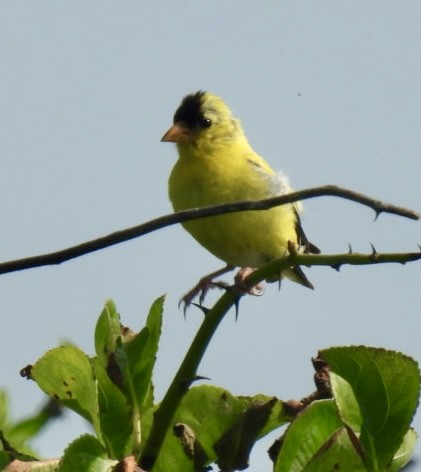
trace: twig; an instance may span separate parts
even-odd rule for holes
[[[38,470],[54,472],[58,469],[60,459],[46,459],[48,460],[34,461],[29,462],[25,461],[15,460],[6,466],[3,472],[23,472],[34,471],[34,472]]]
[[[8,273],[42,266],[55,265],[141,236],[165,227],[191,220],[233,212],[255,210],[265,210],[280,205],[322,196],[334,196],[353,201],[372,208],[376,214],[376,218],[382,212],[389,213],[416,220],[420,219],[420,214],[414,211],[377,200],[356,192],[333,185],[326,185],[258,201],[245,201],[182,211],[157,218],[143,224],[112,233],[103,237],[61,250],[41,255],[0,263],[0,274]]]
[[[271,262],[251,273],[244,281],[248,287],[252,287],[266,278],[276,273],[280,273],[285,267],[304,266],[329,266],[338,271],[344,265],[369,265],[389,263],[398,263],[403,265],[410,262],[421,260],[421,251],[409,253],[377,253],[374,248],[371,254],[352,253],[342,254],[298,254],[300,253],[291,254],[285,259],[279,259]]]

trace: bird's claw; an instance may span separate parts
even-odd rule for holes
[[[250,267],[245,267],[241,268],[234,278],[235,286],[242,294],[249,294],[255,296],[263,296],[265,289],[264,284],[265,283],[261,282],[251,287],[244,282],[248,275],[249,275],[256,270]]]
[[[203,309],[203,303],[205,299],[207,294],[211,288],[228,289],[228,284],[222,281],[214,281],[208,277],[203,277],[195,286],[180,299],[179,303],[179,307],[183,306],[183,310],[185,315],[187,309],[196,297],[199,297],[198,300],[199,303],[197,305]]]
[[[223,269],[201,278],[197,284],[179,300],[179,307],[183,306],[183,311],[185,316],[188,307],[192,304],[193,300],[198,297],[198,306],[204,311],[203,303],[210,288],[217,288],[226,290],[235,289],[239,297],[248,294],[255,296],[261,296],[264,292],[264,286],[263,282],[251,287],[247,284],[245,282],[246,277],[254,271],[255,268],[245,267],[240,269],[234,278],[234,285],[232,286],[223,281],[214,281],[213,278],[231,269],[229,268]]]
[[[215,282],[214,283],[214,279],[232,270],[233,266],[228,265],[211,273],[201,278],[197,284],[188,292],[183,296],[179,302],[179,307],[183,306],[184,316],[188,307],[197,296],[199,296],[199,306],[203,307],[202,306],[209,289],[214,287],[219,288],[227,288],[227,284],[221,281]]]

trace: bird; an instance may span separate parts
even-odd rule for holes
[[[168,192],[174,211],[178,211],[233,202],[258,200],[293,192],[286,175],[274,171],[264,158],[255,152],[249,143],[240,122],[221,98],[211,92],[199,90],[184,97],[174,115],[173,124],[164,135],[160,141],[177,144],[178,158],[170,174],[168,185]],[[276,259],[288,256],[292,248],[299,252],[319,254],[321,250],[308,240],[302,228],[300,217],[302,206],[299,201],[261,211],[248,211],[232,213],[187,221],[181,224],[203,247],[226,264],[223,268],[204,276],[195,287],[182,298],[186,307],[198,294],[202,305],[206,293],[215,278],[237,267],[241,269],[235,279],[239,285],[248,273]],[[310,289],[315,289],[300,267],[296,265],[266,279],[269,283],[286,277]],[[248,292],[257,295],[262,292],[259,286]]]

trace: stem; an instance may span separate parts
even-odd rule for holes
[[[351,253],[347,254],[291,254],[286,258],[276,260],[269,263],[250,274],[245,281],[248,287],[252,287],[274,273],[281,273],[285,268],[297,266],[329,266],[337,270],[343,265],[369,265],[385,263],[398,263],[403,264],[421,259],[421,251],[413,253],[378,253],[374,252],[370,254]]]
[[[139,463],[142,469],[151,470],[156,461],[168,430],[171,426],[177,410],[184,396],[187,392],[189,386],[195,379],[198,367],[210,341],[220,323],[227,312],[235,303],[236,299],[236,295],[232,290],[224,294],[206,315],[181,365],[161,403],[154,415],[151,431],[142,454],[138,463]]]

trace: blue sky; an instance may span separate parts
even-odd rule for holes
[[[222,96],[241,120],[253,147],[276,168],[287,173],[296,190],[329,183],[341,185],[393,203],[421,210],[421,82],[421,7],[418,1],[283,2],[233,2],[45,1],[32,2],[3,1],[0,5],[0,96],[0,179],[1,261],[8,260],[64,248],[171,212],[166,183],[177,153],[172,145],[160,142],[183,95],[203,88]],[[185,321],[176,303],[200,276],[222,265],[179,227],[172,227],[136,240],[57,266],[1,276],[2,339],[0,360],[1,384],[12,396],[15,418],[30,413],[43,399],[35,384],[19,378],[19,369],[62,341],[70,340],[92,355],[94,324],[106,298],[114,298],[125,325],[140,329],[153,299],[167,293],[163,338],[156,371],[157,397],[162,395],[201,321],[201,314],[191,308]],[[365,344],[399,350],[421,361],[419,293],[421,266],[417,264],[342,268],[340,274],[326,267],[305,270],[316,288],[314,292],[285,281],[280,292],[275,285],[267,287],[264,297],[243,299],[237,323],[233,313],[224,320],[201,366],[200,373],[236,394],[267,393],[285,399],[303,397],[313,389],[311,359],[319,349],[335,345]],[[373,242],[379,252],[414,251],[421,242],[420,223],[384,214],[375,223],[373,211],[346,201],[326,197],[306,202],[303,224],[309,238],[326,253],[347,252],[349,242],[355,251],[367,252]],[[58,457],[68,442],[86,429],[84,423],[69,415],[46,432],[35,444],[46,457]],[[252,460],[251,472],[271,468],[266,453],[273,437],[257,448]],[[421,432],[419,414],[413,424]]]

